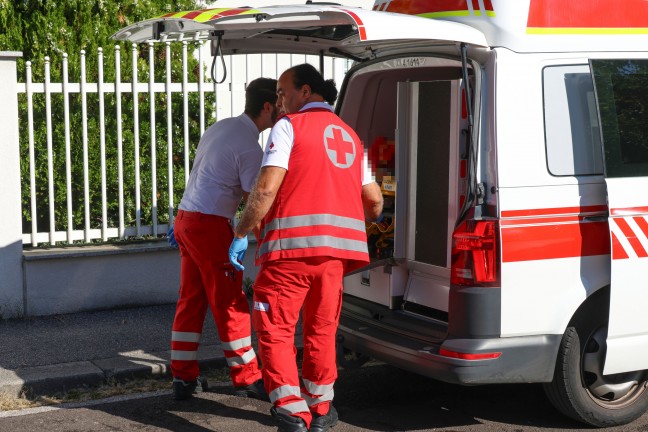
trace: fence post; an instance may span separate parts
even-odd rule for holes
[[[0,102],[0,128],[1,132],[0,137],[0,186],[0,201],[2,210],[0,212],[0,318],[21,317],[24,313],[23,279],[22,264],[22,234],[21,201],[20,159],[19,142],[18,111],[18,92],[16,59],[23,56],[21,52],[0,51]]]

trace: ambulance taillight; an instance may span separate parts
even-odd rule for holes
[[[477,220],[469,219],[462,222],[455,230],[453,234],[451,270],[451,285],[467,286],[494,287],[499,285],[498,244],[498,222],[494,220]]]

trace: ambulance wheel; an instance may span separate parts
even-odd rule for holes
[[[573,419],[598,427],[606,427],[627,424],[643,415],[648,410],[648,384],[646,371],[640,371],[609,375],[602,375],[606,349],[607,323],[597,325],[585,324],[568,327],[562,339],[558,354],[553,381],[544,385],[545,392],[552,403],[560,412]],[[606,317],[607,310],[600,315],[589,315]]]

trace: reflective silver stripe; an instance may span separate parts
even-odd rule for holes
[[[273,390],[269,395],[270,401],[273,403],[282,398],[289,396],[301,396],[300,388],[297,386],[284,385]]]
[[[172,341],[179,342],[189,342],[198,343],[201,337],[201,333],[190,332],[186,332],[172,331]]]
[[[228,342],[221,342],[222,348],[225,350],[234,351],[245,347],[249,347],[251,344],[251,337],[249,336],[240,339]]]
[[[334,396],[334,391],[332,390],[325,394],[316,398],[311,397],[305,394],[302,394],[302,397],[306,402],[308,406],[313,406],[322,402],[331,401],[333,400]]]
[[[171,360],[191,361],[197,359],[197,351],[186,351],[172,350],[171,353]]]
[[[317,214],[313,215],[292,216],[281,218],[275,218],[266,225],[259,236],[262,240],[268,232],[279,229],[284,229],[322,225],[328,225],[360,231],[364,233],[366,229],[364,221],[353,218],[328,214]]]
[[[368,250],[366,241],[353,240],[330,236],[323,235],[319,236],[296,237],[273,240],[262,243],[259,247],[259,257],[270,252],[285,250],[321,247],[330,247],[336,249],[344,250],[367,253]]]
[[[255,351],[251,347],[251,349],[241,356],[230,357],[226,357],[227,364],[231,367],[240,365],[247,364],[251,361],[256,357]]]
[[[299,401],[280,406],[277,407],[277,411],[281,413],[289,415],[302,412],[309,412],[309,408],[305,401]]]
[[[313,395],[321,395],[325,394],[333,389],[335,382],[328,384],[321,384],[319,385],[306,379],[303,379],[304,386],[309,393]]]

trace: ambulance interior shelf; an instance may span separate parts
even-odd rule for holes
[[[368,160],[377,182],[380,186],[384,200],[382,220],[378,222],[368,222],[366,225],[369,255],[371,260],[380,260],[394,257],[394,219],[396,186],[395,165],[395,142],[393,138],[377,137],[368,148]]]

